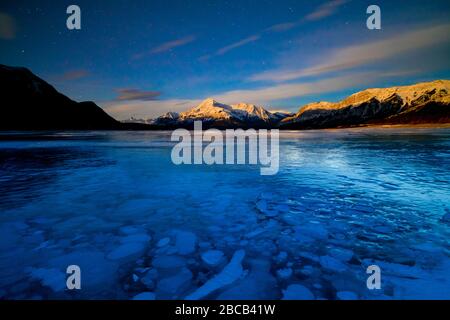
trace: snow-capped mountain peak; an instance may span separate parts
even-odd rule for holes
[[[212,98],[207,98],[194,108],[196,110],[201,110],[206,111],[210,110],[214,108],[224,109],[228,110],[232,109],[232,107],[228,105],[224,104],[218,102]]]
[[[233,110],[241,110],[247,112],[248,116],[251,117],[255,117],[265,121],[269,121],[275,118],[272,113],[268,111],[264,108],[260,106],[257,106],[253,104],[242,103],[238,103],[240,104],[232,105]]]
[[[371,88],[356,93],[336,103],[326,102],[311,103],[302,107],[294,116],[284,118],[280,124],[282,128],[292,129],[305,128],[326,128],[367,124],[392,124],[445,123],[449,122],[450,88],[450,80],[437,80],[406,86],[401,86],[385,88]]]
[[[161,116],[160,117],[160,118],[171,119],[175,120],[179,118],[179,114],[176,112],[167,112]]]
[[[185,112],[180,113],[180,119],[197,119],[201,118],[208,119],[228,119],[232,118],[236,116],[233,112],[233,108],[228,105],[220,103],[211,98],[208,98],[201,103],[197,106]]]
[[[233,105],[229,105],[218,102],[212,98],[208,98],[195,107],[187,111],[180,114],[180,119],[203,119],[216,120],[255,121],[268,122],[277,118],[263,107],[252,104],[242,103]]]

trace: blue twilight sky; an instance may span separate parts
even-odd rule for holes
[[[450,79],[450,2],[446,0],[421,1],[417,0],[351,0],[230,0],[226,1],[190,0],[66,1],[15,1],[0,2],[0,63],[27,67],[74,100],[93,100],[118,119],[131,117],[154,117],[167,111],[183,111],[210,96],[223,103],[245,102],[265,105],[270,110],[297,111],[300,106],[313,101],[326,100],[335,101],[366,87],[401,85],[436,79]],[[366,9],[371,4],[377,4],[381,8],[382,30],[368,30],[366,26]],[[66,25],[66,7],[76,3],[81,9],[81,30],[67,30]]]

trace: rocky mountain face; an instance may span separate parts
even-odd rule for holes
[[[232,105],[223,104],[216,101],[214,99],[208,98],[198,105],[189,110],[179,114],[172,112],[167,113],[163,116],[159,117],[152,122],[153,125],[159,127],[182,127],[191,128],[195,120],[201,120],[204,127],[209,128],[213,127],[222,129],[229,128],[268,128],[275,127],[283,116],[281,113],[273,114],[262,107],[243,103]]]
[[[240,104],[232,105],[233,110],[241,110],[243,111],[247,121],[262,121],[266,123],[273,123],[279,120],[278,119],[278,118],[270,112],[263,108],[264,107],[253,105],[254,104],[238,103]]]
[[[61,94],[45,81],[36,76],[26,68],[11,67],[0,64],[0,88],[2,102],[0,109],[1,114],[0,119],[0,130],[21,130],[40,129],[44,130],[63,129],[113,129],[122,128],[121,124],[107,114],[93,102],[76,102]]]
[[[337,103],[321,102],[309,104],[300,109],[298,113],[293,116],[282,119],[279,125],[280,129],[311,129],[344,127],[375,124],[414,124],[437,123],[450,123],[450,80],[438,80],[432,82],[420,83],[415,85],[378,89],[368,89],[357,93]]]
[[[212,99],[207,99],[197,106],[185,112],[179,114],[170,112],[152,121],[151,124],[157,128],[174,128],[179,127],[192,128],[194,120],[202,120],[204,127],[227,128],[269,128],[292,129],[313,129],[347,127],[366,125],[397,124],[419,124],[450,123],[450,80],[438,80],[432,82],[420,83],[415,85],[398,87],[369,89],[356,93],[337,103],[325,102],[312,103],[304,106],[295,114],[290,114],[278,112],[272,113],[262,107],[244,103],[233,105],[222,104]]]

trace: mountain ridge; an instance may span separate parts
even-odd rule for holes
[[[266,127],[284,129],[315,129],[347,127],[369,125],[398,124],[419,124],[450,123],[450,80],[436,80],[428,82],[423,82],[412,85],[383,88],[371,88],[357,92],[338,102],[315,102],[302,106],[296,114],[288,114],[272,113],[261,106],[245,103],[228,105],[218,102],[212,98],[206,99],[198,105],[180,114],[172,113],[169,118],[166,114],[150,122],[153,126],[185,127],[191,128],[193,121],[198,120],[205,122],[207,127],[229,128],[238,127],[249,127],[262,128]]]
[[[429,82],[422,82],[414,85],[383,88],[371,88],[356,93],[336,103],[324,102],[311,103],[303,107],[293,116],[281,120],[279,127],[283,129],[302,129],[329,128],[364,125],[387,124],[414,124],[437,123],[450,123],[450,80],[436,80]]]
[[[275,128],[293,130],[351,127],[356,126],[395,124],[450,124],[450,80],[439,80],[418,83],[413,85],[384,88],[372,88],[357,92],[338,102],[314,102],[301,107],[296,114],[269,111],[262,106],[246,103],[227,105],[210,98],[206,99],[200,104],[180,113],[169,112],[153,120],[131,118],[127,121],[119,122],[109,115],[92,101],[77,102],[60,93],[52,86],[25,68],[8,66],[0,64],[0,89],[2,99],[0,123],[0,130],[161,130],[181,128],[193,129],[194,121],[201,120],[204,128],[226,129],[231,128],[268,128]]]
[[[225,128],[230,128],[235,127],[246,128],[250,127],[255,128],[267,128],[274,127],[278,121],[280,116],[274,114],[260,106],[245,103],[241,103],[230,105],[218,102],[212,98],[207,98],[198,105],[193,107],[186,111],[179,113],[169,112],[155,119],[150,123],[155,126],[169,126],[192,127],[194,121],[201,120],[206,127]]]
[[[0,129],[5,130],[46,130],[73,129],[77,130],[98,129],[118,129],[123,127],[122,124],[110,116],[92,101],[77,102],[60,93],[52,86],[31,72],[29,69],[21,67],[12,67],[0,64],[0,83],[2,103],[0,110],[3,114],[0,118]]]

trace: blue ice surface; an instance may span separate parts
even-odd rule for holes
[[[171,160],[170,132],[67,132],[1,133],[0,145],[0,299],[186,299],[446,299],[450,299],[450,245],[450,129],[388,128],[280,132],[280,170],[277,175],[261,177],[259,167],[254,165],[174,165]],[[67,291],[65,284],[66,267],[73,264],[81,267],[81,290]],[[381,290],[369,290],[366,285],[368,266],[376,264],[382,269]]]

